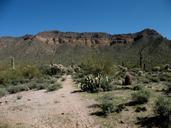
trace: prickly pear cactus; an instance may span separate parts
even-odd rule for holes
[[[110,82],[111,82],[107,76],[105,77],[104,77],[101,75],[99,75],[96,77],[92,75],[89,75],[85,77],[85,78],[81,83],[81,89],[84,91],[90,92],[94,93],[92,92],[106,91],[110,91],[112,88],[111,84],[110,86]]]

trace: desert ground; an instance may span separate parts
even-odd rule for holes
[[[71,78],[71,76],[67,76],[66,80],[62,83],[63,87],[57,91],[51,92],[46,92],[45,90],[35,91],[28,91],[6,96],[0,99],[0,121],[6,123],[11,124],[13,128],[14,127],[20,127],[47,128],[99,128],[99,127],[98,123],[97,125],[94,119],[90,114],[92,112],[91,108],[88,108],[96,101],[85,99],[79,94],[79,91],[77,94],[77,88],[74,87],[74,84]],[[17,98],[21,96],[21,99]]]

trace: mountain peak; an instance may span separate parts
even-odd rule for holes
[[[147,28],[139,32],[140,33],[144,35],[157,35],[155,36],[159,35],[157,36],[162,35],[160,33],[155,30],[150,28]]]

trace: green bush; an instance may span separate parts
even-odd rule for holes
[[[148,102],[150,96],[150,92],[146,90],[143,89],[143,90],[138,91],[132,94],[132,98],[135,103],[138,104],[143,104]]]
[[[8,84],[12,84],[16,85],[20,83],[25,83],[29,81],[26,79],[39,78],[42,76],[42,75],[38,68],[34,66],[30,65],[26,66],[16,66],[16,68],[14,69],[8,68],[1,71],[0,72],[0,84],[4,84],[2,85]]]
[[[114,112],[118,112],[122,111],[125,107],[124,105],[120,104],[119,103],[116,98],[115,98],[109,94],[102,96],[100,100],[100,108],[101,108],[104,115],[107,115]]]
[[[40,67],[41,72],[46,75],[54,76],[61,77],[65,72],[66,74],[65,68],[61,65],[51,65],[49,66],[44,66]]]
[[[21,72],[24,77],[30,79],[34,78],[38,78],[42,75],[38,67],[36,67],[32,65],[28,65],[26,66],[21,68]]]
[[[150,81],[153,82],[159,82],[160,80],[160,78],[152,76],[153,77],[149,77]]]
[[[115,108],[115,105],[113,101],[114,97],[113,97],[109,95],[106,95],[102,97],[100,105],[101,108],[103,113],[106,115],[110,114],[110,113],[114,112]]]
[[[23,91],[28,91],[29,89],[30,88],[26,85],[16,85],[18,86],[14,85],[10,85],[7,89],[7,91],[11,94],[12,94]]]
[[[171,93],[171,83],[168,83],[167,86],[167,93]]]
[[[171,73],[161,73],[163,74],[159,74],[161,75],[159,76],[161,81],[166,81],[171,82]]]
[[[156,115],[160,115],[158,116],[165,118],[170,118],[171,116],[171,98],[163,97],[159,97],[157,101],[156,102],[155,106],[154,111],[156,114]]]
[[[4,88],[0,88],[0,97],[4,96],[6,93],[6,89]]]
[[[81,65],[81,68],[85,70],[87,73],[88,74],[92,74],[96,76],[99,74],[109,75],[113,73],[113,63],[112,59],[108,56],[101,55],[97,54],[96,54],[94,55],[93,55],[90,57],[84,59]]]
[[[142,76],[140,77],[138,77],[138,82],[142,82],[142,83],[146,84],[150,83],[150,79],[146,77]]]
[[[156,66],[152,68],[152,71],[156,72],[161,70],[162,69],[158,66]]]
[[[135,91],[138,91],[143,89],[143,86],[141,85],[137,85],[133,87],[134,92]]]
[[[21,72],[20,72],[16,70],[9,69],[5,70],[1,72],[0,73],[0,84],[4,84],[3,85],[10,83],[8,84],[16,84],[20,82],[23,78],[22,77]]]
[[[46,88],[48,92],[57,90],[61,88],[62,87],[61,83],[58,83],[57,81],[57,83],[49,85],[50,86],[46,86],[48,87]]]
[[[47,85],[45,84],[36,84],[36,87],[34,87],[38,90],[42,90],[47,88]]]
[[[0,123],[0,128],[11,128],[8,124],[4,124]]]
[[[103,91],[112,91],[114,89],[114,85],[111,83],[111,79],[106,76],[107,77],[103,77],[101,80],[101,87]]]

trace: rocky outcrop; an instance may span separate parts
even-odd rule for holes
[[[161,36],[159,33],[154,30],[148,29],[146,29],[142,31],[137,33],[129,34],[125,34],[113,35],[106,33],[83,33],[67,32],[53,31],[41,32],[34,36],[30,35],[27,35],[23,36],[23,39],[26,40],[30,40],[38,42],[41,42],[50,45],[54,45],[59,44],[68,43],[72,45],[80,44],[85,45],[90,47],[98,45],[111,45],[109,46],[116,45],[122,45],[131,44],[136,41],[140,40],[143,38],[151,36]]]

